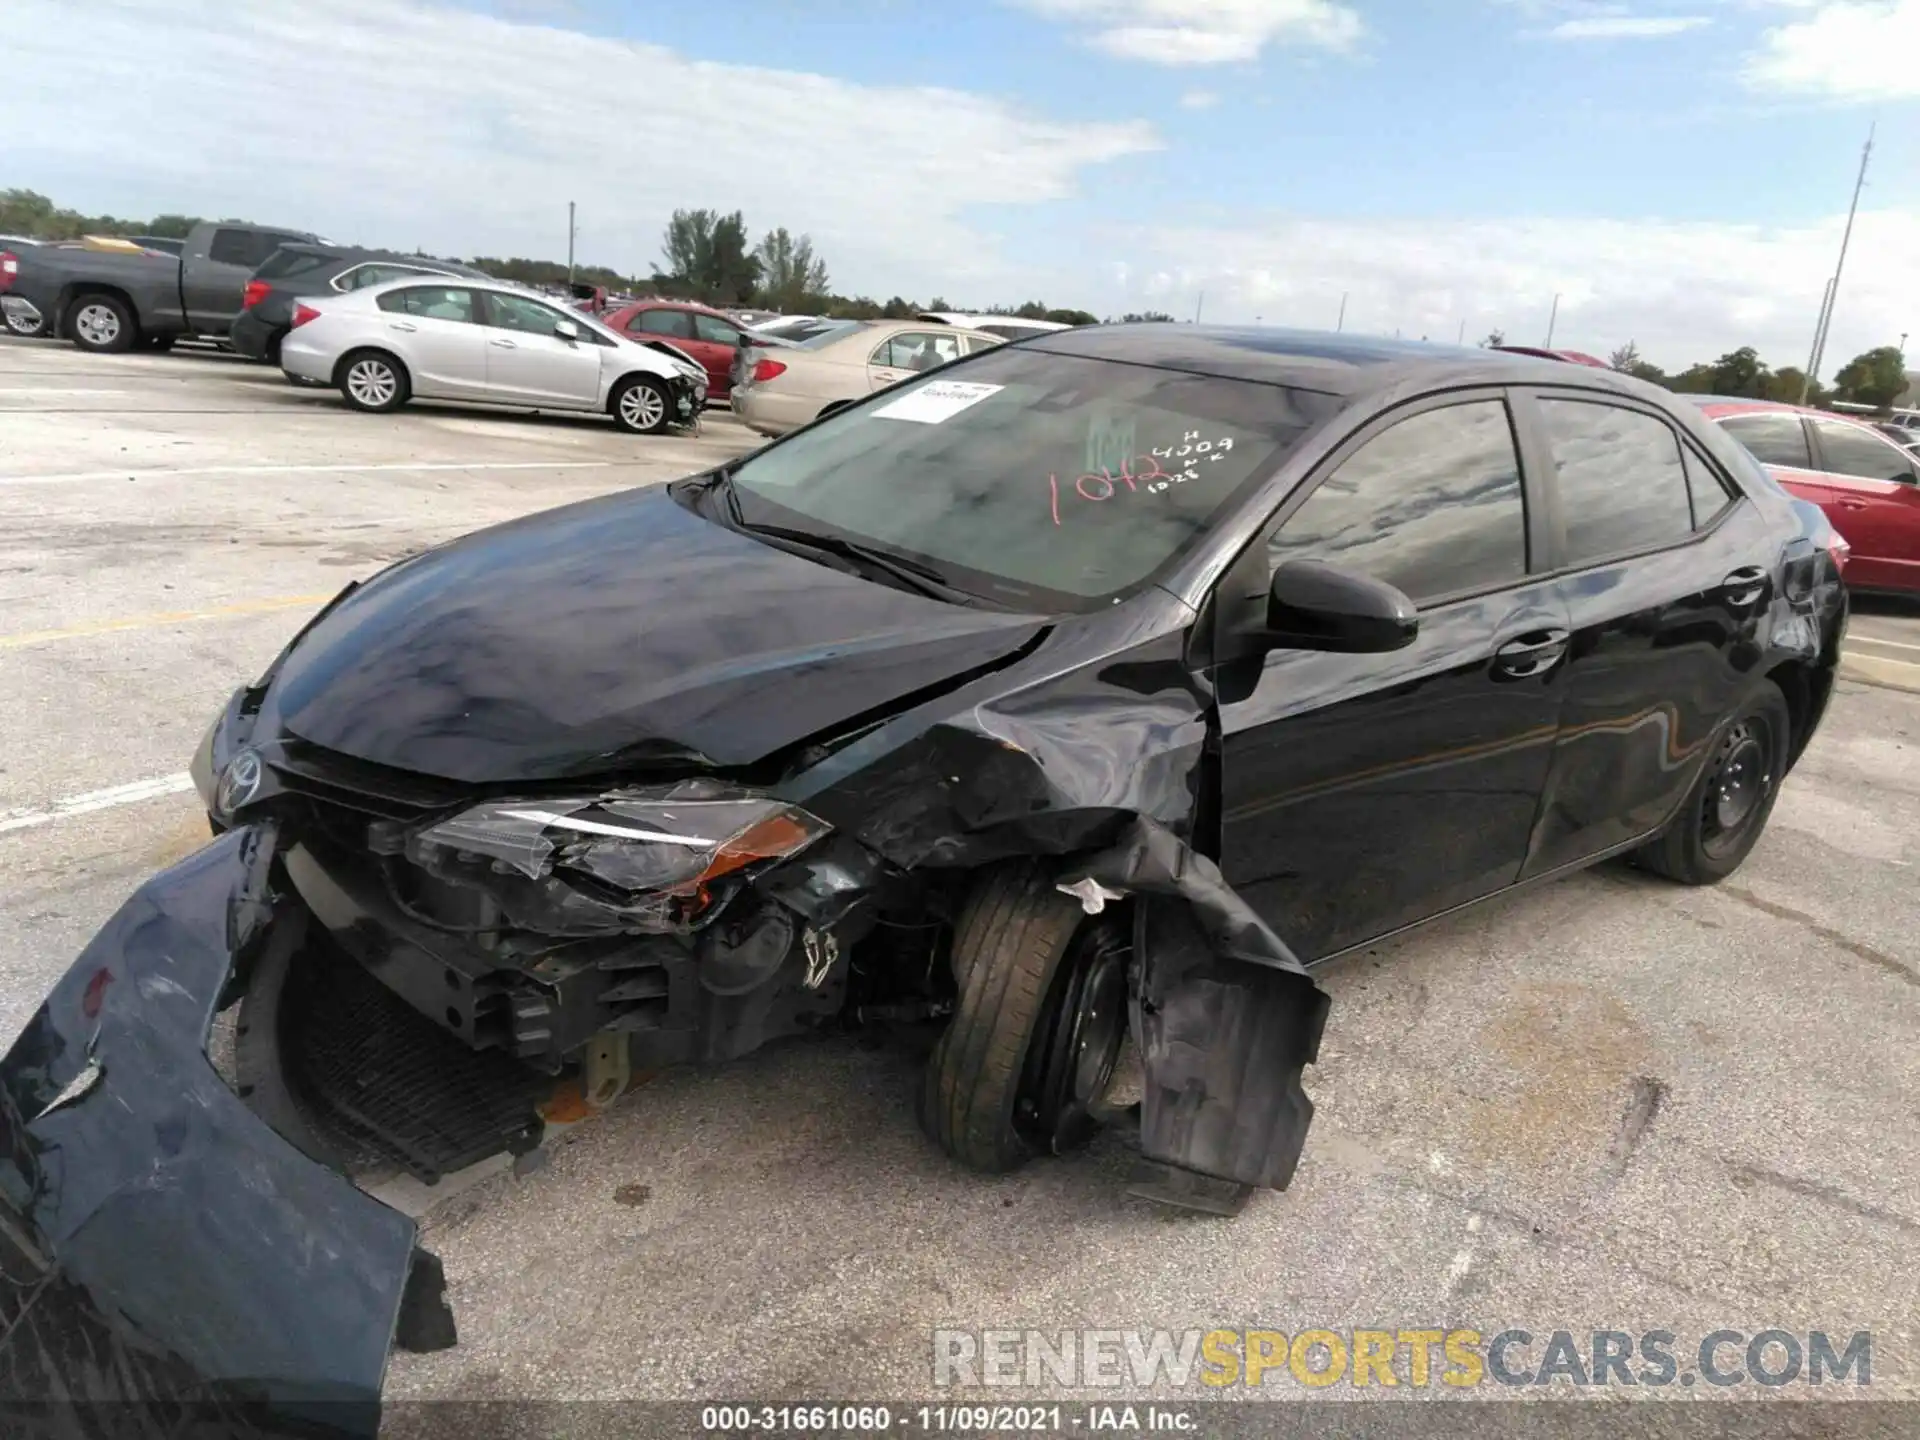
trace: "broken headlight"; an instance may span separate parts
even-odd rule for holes
[[[589,797],[485,802],[411,834],[405,846],[407,857],[426,869],[487,888],[520,922],[541,925],[541,914],[622,929],[679,930],[706,923],[751,868],[793,856],[829,831],[827,823],[797,807],[755,793],[704,781],[690,781],[667,787],[625,789]]]

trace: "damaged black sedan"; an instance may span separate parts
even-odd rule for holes
[[[387,1343],[445,1340],[431,1266],[405,1223],[342,1178],[370,1158],[432,1180],[613,1100],[641,1070],[733,1059],[785,1034],[882,1016],[942,1026],[915,1103],[930,1137],[964,1164],[996,1172],[1089,1138],[1129,1035],[1140,1054],[1138,1193],[1218,1211],[1292,1177],[1313,1112],[1302,1086],[1328,1011],[1306,968],[1457,907],[1621,853],[1683,883],[1712,883],[1741,864],[1826,705],[1847,610],[1829,528],[1694,411],[1627,377],[1504,355],[1279,332],[1140,325],[1063,331],[970,358],[872,396],[721,470],[527,517],[400,563],[337,598],[217,717],[192,768],[220,839],[142,889],[75,966],[5,1061],[0,1243],[13,1284],[57,1289],[64,1322],[7,1331],[12,1368],[81,1394],[133,1374],[157,1394],[192,1384],[273,1406],[377,1398]],[[205,1256],[214,1230],[236,1264],[197,1291],[202,1326],[161,1323],[178,1277],[139,1255]],[[260,1317],[309,1302],[338,1330],[321,1363]],[[215,1010],[239,1004],[234,1085],[216,1078],[202,1053]],[[341,1265],[288,1240],[298,1220]]]

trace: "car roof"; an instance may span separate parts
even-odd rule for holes
[[[1184,323],[1146,322],[1076,327],[1019,340],[1021,349],[1118,361],[1223,378],[1244,379],[1353,399],[1415,379],[1443,384],[1531,384],[1606,390],[1645,399],[1649,384],[1614,371],[1500,351],[1345,334],[1266,327],[1204,326]]]

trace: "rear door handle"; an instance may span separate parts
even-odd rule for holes
[[[1494,666],[1497,673],[1508,678],[1527,678],[1544,674],[1558,664],[1568,651],[1569,632],[1559,629],[1546,629],[1525,634],[1500,646],[1495,652]]]
[[[508,349],[517,348],[516,343],[508,339],[500,338],[489,340],[489,344],[495,347]]]
[[[1841,499],[1835,502],[1839,508],[1851,510],[1862,510],[1868,508],[1867,503],[1861,499]]]
[[[1721,587],[1722,597],[1731,605],[1737,608],[1744,608],[1755,604],[1764,593],[1767,577],[1766,571],[1757,565],[1738,568],[1726,576]]]
[[[395,331],[413,333],[417,331],[417,326],[408,322],[389,322],[389,328]]]

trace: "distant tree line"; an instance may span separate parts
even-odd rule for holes
[[[144,221],[107,215],[90,216],[56,206],[50,198],[28,189],[0,189],[0,233],[52,241],[76,240],[88,235],[119,236],[145,235],[160,238],[183,238],[201,218],[167,213]]]
[[[1823,408],[1836,400],[1886,409],[1909,388],[1903,354],[1897,346],[1881,346],[1859,354],[1840,369],[1831,388],[1815,381],[1807,385],[1804,370],[1791,365],[1775,370],[1760,360],[1754,347],[1740,347],[1711,362],[1698,363],[1672,374],[1642,359],[1636,343],[1630,341],[1609,354],[1608,363],[1613,369],[1682,393],[1758,399]],[[1496,329],[1480,342],[1483,348],[1506,344],[1504,333]]]

